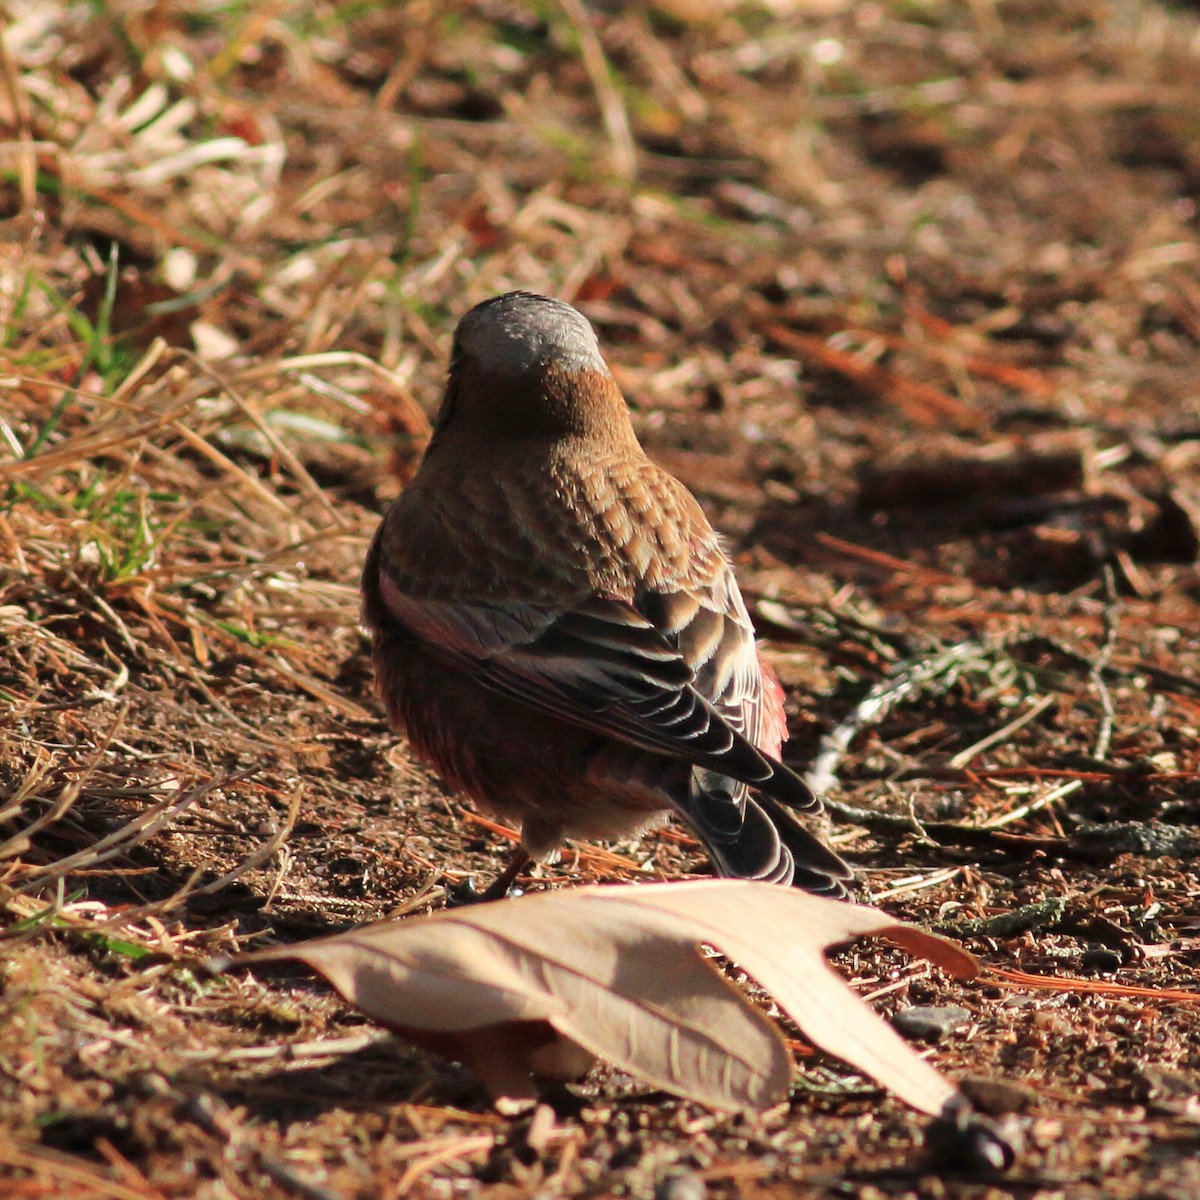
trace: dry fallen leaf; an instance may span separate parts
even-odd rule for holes
[[[775,885],[728,880],[580,888],[442,912],[429,917],[377,923],[344,934],[240,956],[238,965],[298,959],[323,974],[352,1005],[412,1041],[462,1063],[480,1076],[495,1097],[535,1096],[534,1079],[575,1079],[599,1056],[656,1087],[719,1109],[766,1108],[785,1099],[792,1065],[779,1031],[701,952],[701,943],[718,948],[761,984],[815,1044],[858,1068],[920,1110],[937,1114],[957,1092],[858,997],[825,963],[824,949],[863,935],[878,933],[963,978],[979,969],[970,955],[950,941],[901,924],[878,910],[817,897]]]

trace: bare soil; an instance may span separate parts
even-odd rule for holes
[[[1200,26],[1194,5],[1090,0],[950,3],[504,3],[198,7],[30,3],[10,5],[0,63],[0,703],[0,1192],[15,1197],[205,1197],[579,1196],[1192,1198],[1200,1195],[1200,569]],[[420,457],[456,318],[482,298],[517,286],[569,298],[593,319],[649,452],[693,488],[726,538],[790,705],[789,759],[831,779],[832,841],[860,869],[865,901],[960,937],[989,967],[980,983],[957,984],[880,944],[851,947],[837,961],[880,1010],[958,1003],[971,1019],[928,1051],[1022,1146],[1012,1170],[991,1177],[933,1162],[922,1147],[927,1120],[802,1044],[790,1103],[757,1119],[713,1115],[598,1069],[545,1130],[495,1111],[464,1071],[382,1036],[302,972],[208,977],[205,958],[440,906],[453,889],[496,872],[511,837],[446,793],[384,725],[357,621],[357,577],[373,527]],[[530,886],[680,877],[705,868],[692,839],[670,827],[638,844],[574,847]]]

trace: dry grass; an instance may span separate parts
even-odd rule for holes
[[[1200,1029],[1196,1006],[1152,998],[1195,985],[1200,894],[1193,866],[1200,837],[1200,412],[1194,399],[1200,329],[1200,26],[1188,6],[1149,3],[755,4],[411,3],[402,6],[94,7],[27,0],[7,9],[0,76],[0,905],[5,913],[0,1038],[0,1177],[11,1196],[136,1197],[668,1194],[699,1176],[719,1195],[1195,1196]],[[504,837],[453,802],[388,734],[374,703],[356,613],[356,577],[378,514],[412,471],[429,429],[454,319],[474,302],[516,285],[575,299],[596,322],[649,449],[696,490],[732,544],[793,706],[793,757],[837,772],[847,823],[835,835],[881,904],[913,920],[951,922],[995,966],[1131,986],[1046,992],[952,988],[885,950],[846,955],[846,970],[884,1006],[956,1000],[974,1023],[935,1053],[951,1072],[1027,1085],[986,1103],[1019,1108],[1028,1150],[1012,1181],[983,1186],[924,1174],[913,1116],[811,1056],[788,1111],[744,1124],[594,1078],[585,1108],[548,1135],[488,1111],[472,1081],[417,1052],[385,1045],[308,980],[204,979],[195,961],[265,935],[289,939],[440,900],[447,886],[494,867]],[[670,830],[640,846],[580,847],[553,880],[680,874],[698,862],[688,838]]]

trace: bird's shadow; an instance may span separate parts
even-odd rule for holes
[[[241,1109],[254,1121],[273,1124],[282,1129],[336,1111],[360,1113],[389,1109],[399,1104],[412,1104],[484,1114],[492,1107],[486,1090],[465,1068],[421,1050],[394,1036],[384,1035],[363,1048],[304,1065],[291,1062],[241,1066],[231,1072],[228,1063],[214,1069],[189,1070],[186,1080],[179,1080],[182,1091],[196,1090],[214,1095],[231,1108]]]

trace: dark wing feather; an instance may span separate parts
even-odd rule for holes
[[[676,800],[676,808],[703,840],[720,875],[791,884],[815,893],[846,897],[845,881],[853,876],[847,865],[799,822],[779,800],[794,808],[820,808],[807,788],[800,797],[773,784],[755,787],[759,794],[751,797],[748,784],[720,770],[697,766],[692,771],[685,801]],[[693,593],[656,594],[643,600],[642,607],[674,643],[695,674],[693,685],[730,726],[763,751],[775,754],[785,731],[781,706],[766,690],[777,686],[760,663],[749,617],[732,573],[726,569],[703,599]]]
[[[632,605],[616,600],[590,599],[569,610],[515,603],[478,605],[416,599],[403,594],[386,573],[379,574],[379,594],[389,615],[422,639],[430,651],[452,665],[468,670],[481,684],[556,717],[638,747],[660,753],[778,794],[786,803],[812,807],[812,795],[796,774],[761,753],[740,729],[746,723],[741,709],[724,698],[738,673],[710,659],[697,671],[654,623]],[[725,693],[712,702],[697,686],[705,671],[718,673]]]

